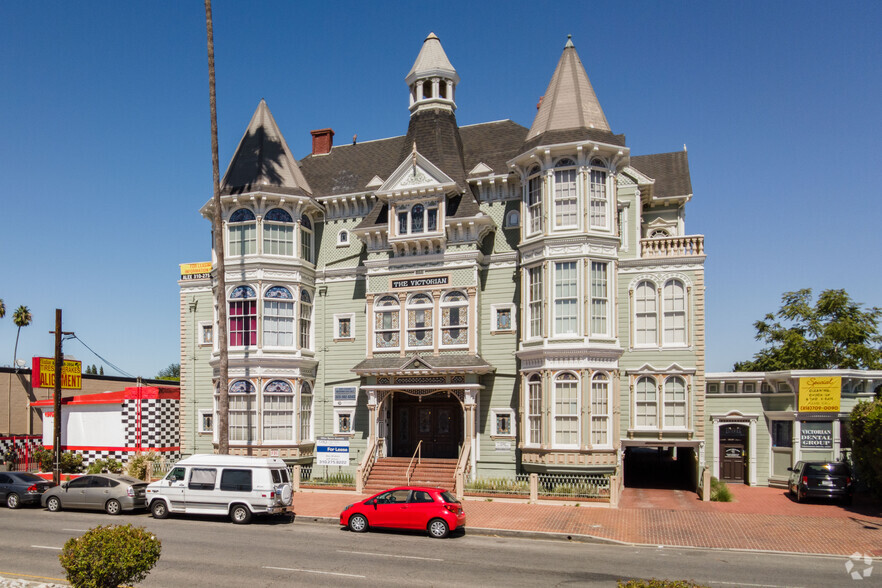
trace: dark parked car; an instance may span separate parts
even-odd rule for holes
[[[831,498],[839,498],[846,504],[851,504],[853,495],[852,475],[848,464],[840,462],[808,462],[800,461],[793,467],[787,469],[791,472],[788,483],[790,495],[795,495],[797,502],[801,502],[808,497]]]
[[[38,505],[44,492],[54,485],[41,477],[27,472],[0,472],[0,499],[4,500],[8,508],[14,509],[27,504]]]
[[[452,494],[439,488],[421,487],[400,487],[385,491],[360,502],[349,505],[340,513],[340,524],[355,532],[363,532],[373,527],[425,530],[433,538],[445,538],[451,530],[464,529],[466,520],[462,505]]]
[[[45,492],[42,497],[42,504],[52,512],[56,512],[64,508],[105,510],[108,514],[117,515],[122,511],[146,508],[146,482],[129,476],[116,474],[97,474],[95,475],[86,475],[73,479]]]

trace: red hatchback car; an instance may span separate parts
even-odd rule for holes
[[[365,532],[371,527],[410,529],[424,529],[434,538],[444,538],[452,531],[465,528],[466,520],[461,503],[450,493],[442,489],[426,487],[398,487],[380,493],[360,502],[349,505],[340,513],[340,524],[347,527],[354,532]]]

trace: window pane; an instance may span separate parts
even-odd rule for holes
[[[576,262],[555,263],[555,334],[575,334],[579,331],[577,327],[578,307],[577,291],[578,293]]]
[[[576,169],[565,170],[555,171],[554,177],[555,185],[555,225],[558,227],[571,227],[577,225],[577,218]]]
[[[591,330],[593,335],[608,335],[608,289],[607,272],[608,264],[599,262],[591,262]]]

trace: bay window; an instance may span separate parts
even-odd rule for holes
[[[257,412],[256,391],[254,385],[248,380],[239,380],[232,383],[229,389],[229,440],[235,442],[252,443],[257,441]]]
[[[226,254],[228,256],[234,256],[251,255],[257,253],[256,240],[256,218],[254,214],[251,210],[244,208],[240,208],[232,213],[227,224],[228,238],[228,248]]]
[[[282,287],[270,287],[264,296],[263,337],[263,347],[285,347],[289,348],[294,346],[294,301],[293,296],[289,289]]]
[[[288,382],[281,380],[273,380],[265,388],[263,394],[263,441],[293,441],[294,407],[294,398],[293,389]]]
[[[570,262],[558,262],[554,264],[555,272],[554,314],[555,318],[555,335],[574,335],[578,333],[578,271],[576,261]]]
[[[577,377],[570,373],[564,373],[557,376],[554,383],[554,446],[559,447],[578,447],[579,441],[579,385]]]
[[[529,171],[530,177],[527,183],[527,210],[529,234],[534,234],[542,231],[542,185],[543,179],[540,173],[540,169],[537,165]]]
[[[300,293],[299,340],[299,344],[301,348],[309,349],[311,340],[311,327],[312,307],[311,294],[303,288]]]
[[[543,288],[542,287],[542,266],[536,266],[527,269],[527,305],[528,309],[527,326],[527,337],[530,338],[542,337]]]
[[[591,274],[590,278],[591,298],[590,302],[591,314],[591,335],[609,335],[608,317],[609,307],[608,262],[591,262]]]
[[[596,159],[591,162],[592,168],[590,172],[589,220],[591,229],[608,229],[608,214],[607,179],[607,173],[602,162]]]
[[[574,228],[578,225],[577,183],[577,174],[574,161],[570,159],[562,159],[555,165],[554,180],[554,208],[555,228]]]
[[[293,256],[293,242],[294,227],[293,220],[290,214],[284,210],[275,208],[266,213],[263,220],[263,253],[267,255],[274,255]]]
[[[610,414],[609,387],[609,377],[604,373],[598,372],[593,375],[591,383],[591,441],[593,446],[608,446],[611,442],[609,432]]]
[[[538,445],[542,443],[542,387],[541,378],[537,373],[529,377],[527,388],[527,420],[529,445]]]
[[[301,248],[300,256],[302,260],[312,263],[313,261],[313,231],[311,221],[306,215],[302,215],[300,224]]]
[[[237,286],[230,295],[229,308],[229,346],[234,347],[247,347],[257,344],[257,303],[255,291],[250,286]]]
[[[312,423],[313,401],[312,388],[308,382],[301,383],[300,398],[300,442],[312,441],[313,437]]]

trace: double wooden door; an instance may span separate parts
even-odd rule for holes
[[[429,458],[456,458],[462,441],[462,411],[456,399],[432,400],[428,397],[420,401],[416,398],[400,394],[394,398],[393,421],[393,443],[392,452],[393,456],[406,457],[412,456],[417,446],[421,442],[421,456]]]

